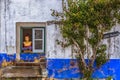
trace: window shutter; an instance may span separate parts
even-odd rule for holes
[[[33,52],[38,52],[36,53],[44,52],[44,28],[34,28],[33,31]]]

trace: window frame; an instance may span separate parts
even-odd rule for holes
[[[45,37],[44,39],[45,33],[45,29],[41,27],[42,28],[33,28],[32,31],[33,38],[32,36],[32,41],[33,45],[32,43],[33,54],[35,52],[36,53],[40,53],[38,52],[43,53],[44,53],[45,49],[44,51],[45,41]],[[42,34],[43,38],[40,40],[44,41],[42,42],[43,46],[42,44],[42,50],[39,50],[35,49],[35,40],[34,42],[35,38],[35,34],[34,36],[35,30],[42,30],[43,31]]]
[[[46,33],[46,27],[47,23],[45,22],[16,22],[16,56],[18,60],[20,60],[21,46],[21,29],[24,28],[44,28],[44,35],[45,33],[44,38],[45,38],[44,41],[45,41],[44,44],[44,53],[42,54],[45,54],[46,49],[45,51],[46,47],[46,35],[45,37]]]

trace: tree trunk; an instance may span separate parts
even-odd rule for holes
[[[87,78],[83,78],[82,80],[87,80]]]

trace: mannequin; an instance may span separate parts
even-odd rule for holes
[[[23,43],[23,49],[22,47],[23,52],[32,52],[32,41],[31,43],[30,38],[27,34],[25,37],[25,41]]]

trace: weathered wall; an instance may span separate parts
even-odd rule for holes
[[[3,53],[12,54],[16,53],[16,22],[44,22],[52,20],[54,20],[54,17],[51,16],[51,12],[50,9],[54,9],[58,11],[62,11],[62,0],[0,0],[0,53]],[[56,71],[58,70],[55,70],[55,66],[62,68],[64,72],[66,65],[70,66],[69,62],[71,61],[70,58],[72,58],[71,47],[64,49],[59,45],[56,44],[56,39],[62,39],[60,34],[58,26],[57,26],[53,24],[51,25],[47,25],[46,28],[46,57],[51,59],[50,60],[52,61],[53,65],[49,65],[48,64],[48,68],[50,67],[50,72],[51,70]],[[119,69],[120,66],[115,64],[120,64],[120,43],[120,34],[119,36],[108,39],[105,39],[104,42],[108,44],[108,47],[110,44],[110,48],[109,46],[107,52],[108,53],[110,54],[112,59],[118,59],[108,62],[109,65],[106,65],[105,67],[105,71],[106,73],[112,75],[113,73],[113,76],[119,79],[118,77],[120,76],[119,73],[120,70]],[[117,24],[111,31],[111,32],[116,31],[120,31],[120,25]],[[104,78],[105,76],[102,71],[100,71],[97,73],[103,74],[102,77]],[[100,76],[96,73],[95,73],[97,77],[101,77],[101,75]],[[63,76],[67,76],[65,71],[65,74],[60,75]],[[106,71],[108,69],[112,70],[112,72],[108,71]],[[54,62],[59,64],[58,65],[54,64]],[[76,71],[72,70],[72,71],[73,73]],[[116,70],[114,70],[110,69],[112,68]],[[68,74],[70,73],[68,69]],[[60,77],[58,74],[56,75],[59,77]],[[69,58],[70,59],[65,59],[65,58]],[[68,76],[68,77],[72,77],[73,76]],[[49,64],[49,60],[48,58],[48,62]],[[53,71],[53,75],[55,75],[54,73]],[[74,78],[75,76],[73,74]],[[52,59],[55,58],[57,59]],[[58,59],[61,58],[63,59]],[[51,67],[49,66],[53,66]]]
[[[118,36],[109,38],[105,39],[104,38],[104,43],[108,44],[107,45],[107,51],[106,51],[110,56],[111,59],[120,59],[120,35]],[[119,31],[120,33],[120,24],[117,24],[111,29],[112,30],[107,33],[112,32]]]
[[[1,21],[0,34],[0,53],[4,53],[11,54],[16,53],[16,22],[44,22],[52,20],[54,20],[54,17],[51,16],[51,12],[52,13],[50,9],[59,10],[57,11],[62,11],[62,0],[1,0],[0,3],[1,8],[0,11]],[[56,44],[55,42],[56,38],[59,38],[59,32],[58,28],[55,27],[55,25],[50,25],[46,26],[46,28],[47,33],[46,35],[47,39],[46,44],[46,56],[49,58],[70,58],[71,56],[71,50],[64,50],[57,45]],[[69,54],[64,54],[67,53]]]
[[[16,53],[16,22],[45,22],[47,21],[54,20],[54,17],[51,16],[51,10],[49,9],[54,9],[60,11],[62,11],[62,0],[0,0],[0,34],[0,53],[4,53],[11,54]],[[46,28],[47,33],[46,35],[47,39],[46,44],[46,56],[49,58],[71,58],[72,56],[70,46],[69,49],[63,49],[58,45],[56,44],[55,40],[59,38],[61,38],[60,35],[58,26],[52,25],[48,25]],[[118,37],[111,38],[110,40],[106,39],[105,42],[105,43],[110,44],[111,47],[108,47],[107,53],[111,54],[111,58],[120,58],[120,36],[116,36]],[[115,25],[117,26],[110,31],[120,31],[120,25]]]

